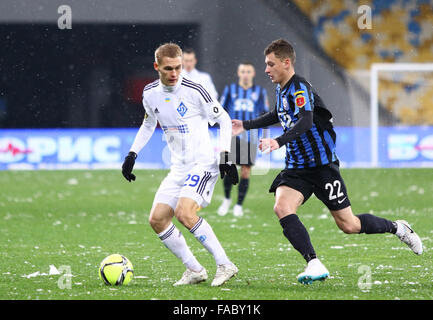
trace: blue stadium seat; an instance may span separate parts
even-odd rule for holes
[[[403,1],[393,0],[384,1],[380,0],[372,0],[370,5],[372,14],[372,29],[359,29],[357,8],[363,3],[359,0],[341,1],[293,0],[298,7],[313,22],[317,42],[325,52],[339,64],[348,71],[370,69],[371,63],[382,62],[433,62],[433,36],[431,28],[433,24],[433,10],[429,0],[407,0]],[[409,75],[402,75],[399,81],[386,80],[381,82],[381,104],[398,116],[403,123],[412,124],[420,123],[427,124],[433,124],[433,107],[431,103],[421,105],[418,101],[433,101],[433,90],[431,85],[421,85]],[[417,105],[413,105],[416,100]]]

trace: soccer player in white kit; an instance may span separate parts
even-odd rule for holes
[[[229,176],[235,185],[239,180],[236,166],[230,162],[231,126],[231,119],[217,100],[213,100],[209,94],[202,86],[184,78],[180,74],[182,70],[182,50],[177,44],[168,43],[160,46],[155,52],[154,69],[159,73],[159,79],[147,85],[143,91],[143,104],[145,111],[145,117],[127,156],[122,166],[122,172],[127,181],[136,180],[132,171],[137,155],[146,144],[153,133],[158,121],[164,133],[171,155],[171,166],[169,174],[162,182],[155,196],[149,219],[150,225],[164,244],[185,265],[186,270],[180,280],[174,286],[199,283],[207,279],[207,271],[197,260],[186,243],[185,238],[172,221],[174,215],[214,257],[217,267],[216,274],[211,286],[220,286],[236,274],[239,270],[229,259],[211,227],[203,217],[196,216],[199,207],[205,207],[210,203],[214,187],[219,174]],[[220,126],[220,165],[215,156],[208,129],[208,122],[212,125],[218,122]]]

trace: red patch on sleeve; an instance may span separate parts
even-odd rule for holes
[[[299,108],[303,107],[306,103],[306,100],[304,96],[300,95],[296,97],[295,102],[297,107]]]

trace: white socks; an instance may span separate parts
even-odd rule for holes
[[[196,272],[202,271],[203,267],[197,260],[187,245],[184,237],[180,231],[176,227],[172,222],[167,229],[158,234],[159,237],[164,244],[175,256],[181,260],[185,267]]]
[[[214,257],[215,261],[217,265],[228,264],[232,264],[228,258],[225,252],[216,236],[213,231],[211,227],[201,216],[198,221],[190,231],[195,237]]]
[[[176,227],[172,222],[165,230],[158,234],[159,237],[164,244],[176,257],[180,259],[187,268],[197,272],[201,271],[203,267],[197,260],[186,243],[185,239],[181,232]],[[232,264],[221,245],[209,224],[201,216],[198,221],[190,231],[195,237],[213,256],[217,265],[228,264]]]

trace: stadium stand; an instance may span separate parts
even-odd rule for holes
[[[383,62],[433,62],[433,1],[425,0],[362,0],[329,1],[313,0],[293,0],[299,9],[309,18],[314,27],[315,38],[321,48],[350,74],[354,74],[358,71],[369,69],[372,63]],[[411,73],[381,72],[379,86],[380,104],[395,115],[402,124],[433,124],[433,73]],[[360,29],[358,25],[358,7],[365,4],[371,8],[371,29]]]

